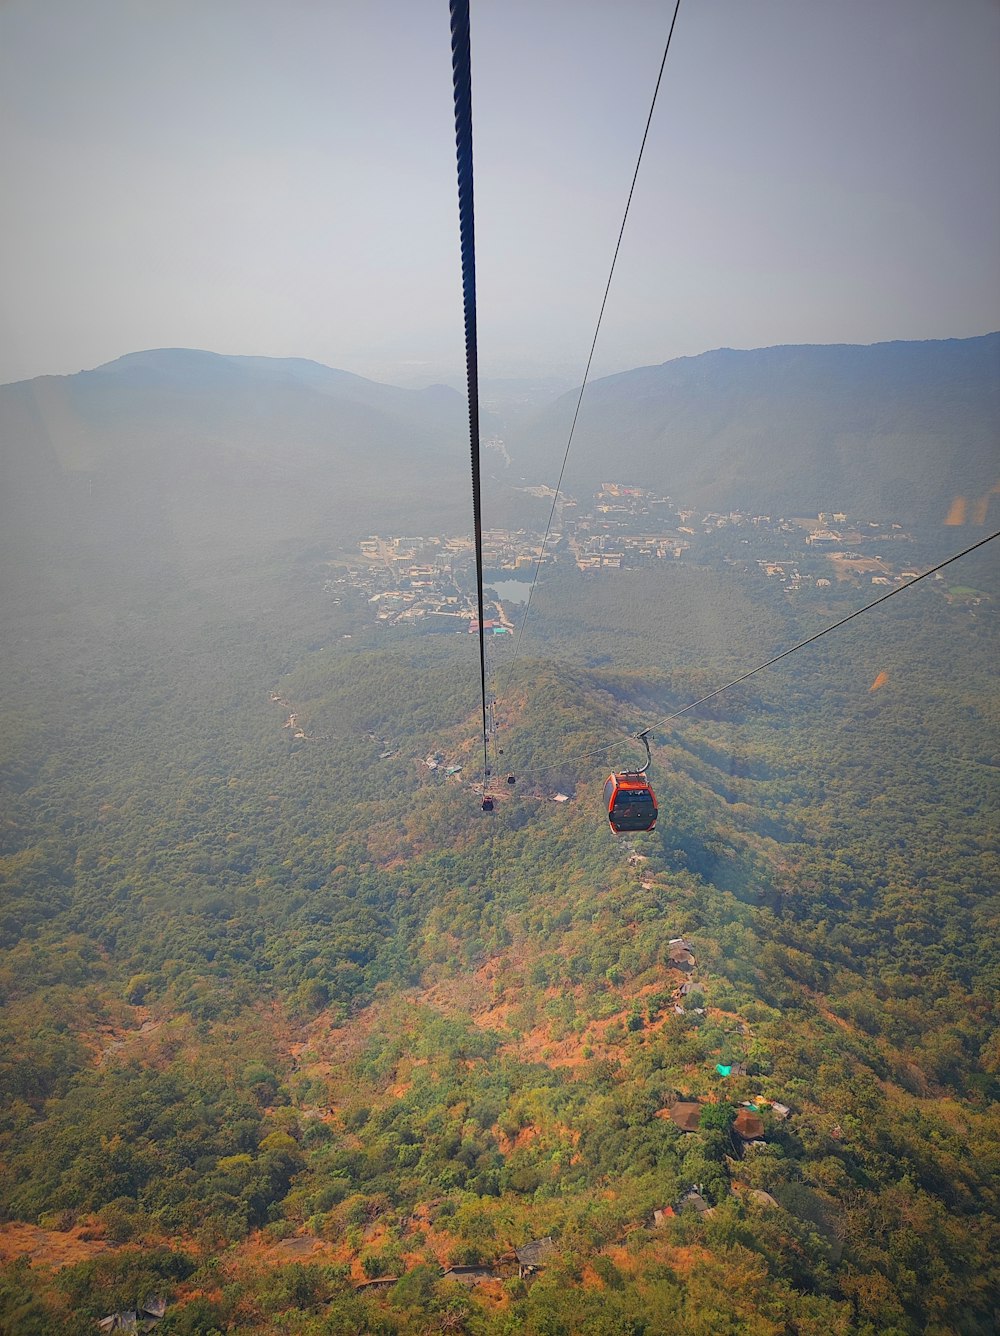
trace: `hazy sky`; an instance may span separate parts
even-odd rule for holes
[[[74,371],[140,348],[184,345],[229,352],[304,356],[387,380],[435,379],[462,366],[448,0],[8,0],[0,3],[0,180],[4,182],[0,260],[0,380]],[[595,364],[600,373],[718,347],[975,335],[1000,327],[1000,2],[983,0],[684,0]],[[483,375],[582,374],[673,4],[662,0],[471,0],[481,360]]]

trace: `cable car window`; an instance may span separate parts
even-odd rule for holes
[[[614,806],[616,811],[624,807],[637,807],[641,806],[652,807],[652,796],[648,790],[622,790],[616,795]]]

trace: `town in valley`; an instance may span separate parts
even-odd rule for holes
[[[484,529],[483,556],[487,576],[484,631],[494,636],[510,635],[537,573],[547,565],[572,562],[583,574],[652,568],[664,562],[688,561],[701,565],[724,565],[782,588],[790,598],[808,592],[867,587],[874,593],[903,585],[920,574],[915,535],[896,521],[854,516],[842,511],[822,512],[813,517],[783,517],[734,511],[726,513],[702,512],[640,488],[616,482],[604,482],[586,512],[572,496],[557,498],[549,536],[526,529]],[[370,616],[379,625],[478,633],[473,540],[469,535],[390,536],[371,535],[360,541],[357,555],[332,561],[324,589],[337,602],[350,590],[365,598]],[[952,590],[939,572],[934,578],[949,597],[957,595],[974,606],[989,597],[975,590]],[[538,498],[552,500],[551,489],[530,489]]]

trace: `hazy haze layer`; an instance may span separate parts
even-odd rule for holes
[[[441,1],[266,5],[257,0],[157,5],[110,0],[12,0],[0,8],[1,168],[7,189],[0,260],[0,381],[97,365],[136,348],[174,345],[310,358],[397,383],[457,376],[462,361],[447,4]],[[924,0],[850,0],[834,6],[723,1],[682,7],[598,352],[598,374],[718,347],[978,335],[1000,324],[1000,181],[993,165],[1000,112],[1000,9],[984,0],[944,8]],[[478,0],[472,5],[481,357],[483,375],[581,375],[670,18],[663,5]]]

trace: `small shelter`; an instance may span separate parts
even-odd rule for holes
[[[699,1185],[694,1185],[680,1198],[677,1204],[677,1211],[679,1212],[686,1208],[691,1208],[702,1215],[713,1213],[713,1209],[703,1196]]]
[[[493,1267],[487,1264],[453,1266],[443,1271],[443,1280],[453,1280],[470,1288],[478,1284],[494,1279],[496,1274]]]
[[[531,1241],[515,1250],[519,1267],[519,1278],[522,1279],[529,1275],[533,1274],[543,1267],[547,1258],[555,1251],[555,1243],[549,1235],[539,1240]]]
[[[695,958],[689,949],[681,944],[670,948],[668,956],[671,967],[687,972],[693,971],[695,964]]]
[[[755,1142],[763,1139],[765,1130],[763,1121],[758,1114],[742,1107],[733,1122],[733,1131],[745,1142]]]
[[[701,1105],[695,1102],[677,1102],[669,1109],[669,1116],[674,1123],[682,1132],[689,1133],[697,1131],[699,1127],[702,1109]]]
[[[724,1077],[735,1076],[743,1076],[747,1074],[747,1067],[745,1063],[741,1062],[727,1064],[716,1064],[716,1071],[719,1075]]]
[[[167,1307],[166,1300],[155,1294],[146,1297],[136,1310],[127,1310],[116,1312],[98,1320],[97,1325],[101,1332],[147,1333],[152,1331],[156,1325],[165,1315]]]

